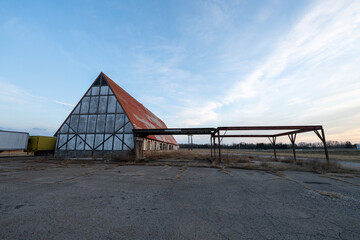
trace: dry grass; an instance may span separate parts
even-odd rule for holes
[[[230,171],[226,169],[226,166],[222,166],[220,169],[220,172],[224,173],[232,177],[233,177],[233,176]]]
[[[160,160],[167,160],[165,159],[172,160],[193,160],[199,162],[204,161],[210,163],[212,167],[217,167],[217,163],[212,160],[209,149],[198,149],[190,151],[183,149],[182,150],[172,151],[144,151],[145,161]],[[248,163],[255,158],[251,157],[245,157],[226,154],[222,153],[222,162],[227,165],[231,166],[238,163]]]
[[[264,161],[262,162],[261,163],[261,167],[264,168],[269,168],[269,166],[268,162]]]
[[[278,158],[277,160],[278,162],[289,163],[298,163],[298,161],[296,161],[291,157],[281,157],[283,158]]]
[[[339,173],[354,172],[353,170],[343,169],[339,163],[335,162],[326,162],[319,160],[308,160],[306,161],[297,161],[293,163],[289,163],[285,165],[281,166],[280,165],[277,169],[275,166],[275,169],[284,171],[284,170],[305,171],[317,173],[321,174],[330,173]]]
[[[350,149],[348,150],[329,150],[329,153],[330,159],[334,160],[351,161],[360,162],[360,150]],[[319,150],[312,150],[296,151],[296,156],[298,157],[316,159],[324,159],[325,155],[323,150],[321,149]],[[230,152],[249,155],[263,155],[272,156],[273,154],[273,150],[265,150],[261,151],[253,150],[246,150],[230,149],[232,150],[227,150]],[[293,155],[292,150],[277,150],[277,156],[292,158]]]
[[[328,163],[320,160],[315,160],[297,161],[295,162],[291,159],[283,159],[282,161],[278,162],[273,161],[273,159],[264,159],[258,158],[253,161],[249,161],[245,164],[243,163],[239,163],[230,160],[226,165],[228,167],[244,169],[253,170],[276,171],[302,171],[313,172],[321,174],[330,173],[357,173],[357,170],[351,170],[342,168],[340,164],[332,161]],[[216,164],[212,164],[212,167],[216,167]]]
[[[94,171],[90,172],[84,172],[80,175],[83,176],[87,176],[92,174],[96,172]]]
[[[335,193],[322,191],[317,191],[318,193],[324,196],[328,197],[332,199],[337,198],[339,198],[339,195]]]
[[[211,160],[210,151],[198,151],[178,150],[176,151],[144,151],[144,155],[145,159],[153,160],[154,159],[167,159],[196,160]]]
[[[24,156],[28,156],[28,153],[26,151],[22,150],[3,150],[1,151],[0,152],[0,157],[9,157]]]
[[[350,178],[355,178],[358,177],[354,174],[346,174],[342,173],[340,174],[336,173],[332,173],[334,174],[329,175],[335,177]]]
[[[229,164],[240,163],[248,163],[255,159],[253,156],[241,156],[230,154],[226,152],[224,153],[222,153],[222,162],[223,162],[229,165]]]
[[[43,170],[49,167],[67,167],[71,164],[79,164],[83,167],[91,167],[91,165],[100,163],[105,164],[104,169],[109,170],[118,166],[129,165],[165,166],[164,165],[181,167],[185,165],[189,167],[207,167],[222,168],[223,173],[226,169],[221,167],[232,168],[236,168],[252,170],[258,170],[274,172],[279,171],[305,171],[314,172],[322,174],[331,173],[353,173],[360,174],[355,170],[346,170],[342,168],[340,164],[332,161],[328,163],[322,160],[315,160],[295,161],[290,157],[282,158],[277,161],[273,158],[258,156],[245,156],[234,155],[234,151],[223,150],[222,155],[222,162],[215,161],[211,158],[209,149],[197,149],[190,151],[182,149],[177,151],[145,151],[144,154],[146,158],[144,161],[137,162],[126,160],[128,161],[118,161],[114,160],[109,162],[104,162],[104,159],[64,159],[44,157],[38,157],[26,158],[24,161],[29,164],[24,168],[20,169],[11,169],[11,171],[26,170]],[[7,171],[2,169],[0,172]]]
[[[257,164],[255,164],[251,162],[244,164],[234,164],[229,166],[229,167],[234,168],[244,169],[251,170],[261,170],[261,166]]]
[[[345,172],[345,170],[341,168],[341,165],[335,162],[328,162],[312,160],[310,161],[300,161],[296,163],[301,166],[310,171],[318,173],[340,173]]]

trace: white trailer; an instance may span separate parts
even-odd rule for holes
[[[0,130],[0,151],[9,150],[25,150],[27,149],[29,134],[30,133],[22,132],[6,131]]]

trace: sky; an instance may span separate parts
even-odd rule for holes
[[[0,130],[28,131],[32,135],[53,135],[98,75],[103,72],[171,127],[197,127],[277,125],[323,125],[328,140],[360,142],[360,0],[330,0],[310,1],[266,0],[188,1],[184,0],[142,1],[74,1],[22,1],[0,0]],[[298,141],[318,142],[319,140],[313,132],[298,136]],[[207,143],[209,138],[194,137],[195,143]],[[180,142],[186,142],[188,137],[175,137]],[[228,139],[229,143],[244,141],[243,139]],[[285,138],[278,141],[285,142],[290,141]]]

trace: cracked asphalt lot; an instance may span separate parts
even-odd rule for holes
[[[157,166],[119,166],[115,164],[70,164],[66,166],[55,164],[36,164],[29,168],[29,163],[18,161],[14,163],[0,163],[0,239],[360,239],[360,176],[322,175],[304,172],[289,172],[271,173],[253,170],[225,169],[185,167]]]

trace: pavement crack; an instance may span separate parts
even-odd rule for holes
[[[67,178],[59,181],[56,183],[61,183],[59,184],[66,182],[71,181],[78,178],[90,175],[95,173],[97,171],[93,171],[91,172],[85,172],[80,175],[72,177]]]
[[[299,185],[308,190],[310,190],[319,194],[320,195],[328,197],[332,199],[335,198],[339,198],[340,196],[338,194],[330,192],[315,190],[317,189],[313,189],[308,186],[303,184],[300,182],[289,177],[282,173],[277,172],[275,175],[279,176],[285,179],[286,180],[293,182]]]
[[[183,166],[182,167],[177,174],[173,179],[174,180],[175,180],[179,179],[184,171],[187,170],[188,166],[185,165]]]
[[[323,177],[327,177],[331,179],[339,181],[350,184],[357,186],[360,186],[360,184],[354,183],[353,182],[342,179],[328,174],[320,175]]]
[[[225,166],[222,166],[220,170],[219,171],[228,175],[232,177],[233,177],[233,173],[232,175],[231,172],[228,170],[227,170]]]
[[[267,219],[277,232],[282,239],[284,239],[284,238],[281,233],[278,229],[276,224],[274,224],[273,220],[274,220],[273,216],[269,213],[265,211],[264,212],[264,218]]]

